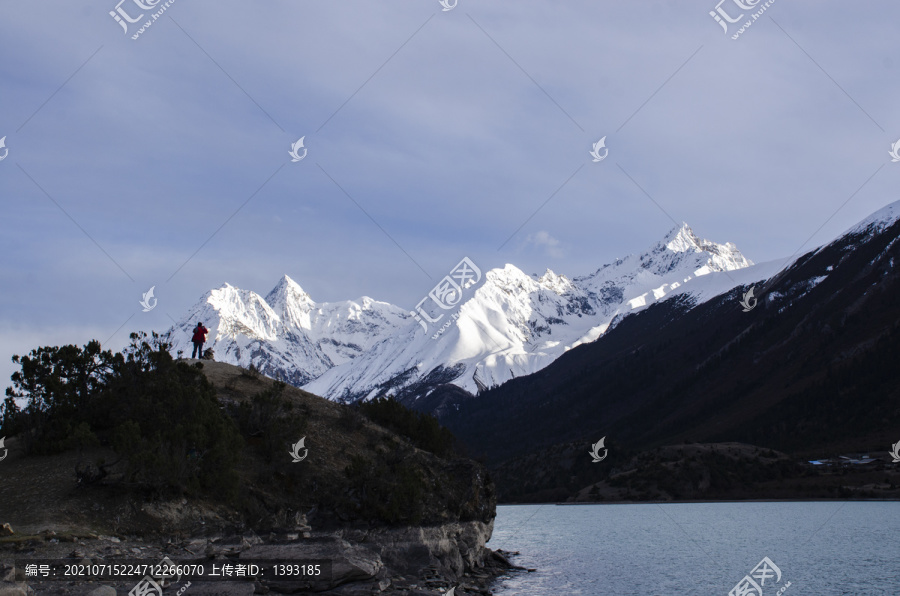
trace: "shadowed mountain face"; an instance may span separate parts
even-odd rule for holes
[[[442,421],[477,454],[483,454],[494,464],[571,442],[583,442],[585,459],[590,445],[602,436],[632,453],[674,443],[737,441],[811,457],[827,452],[888,450],[900,426],[900,276],[899,226],[895,203],[829,245],[805,255],[781,273],[754,288],[759,302],[750,312],[742,312],[740,301],[748,285],[697,305],[689,294],[674,296],[626,318],[596,342],[573,349],[537,373],[511,381],[451,408],[445,407]]]

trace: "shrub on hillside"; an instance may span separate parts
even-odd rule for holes
[[[345,405],[342,409],[338,422],[341,429],[351,433],[359,430],[364,426],[364,422],[363,418],[359,412],[357,407],[350,405]]]
[[[390,524],[417,524],[422,521],[424,510],[423,496],[427,488],[421,471],[399,448],[385,457],[378,456],[372,461],[360,456],[352,456],[350,465],[345,468],[345,473],[350,483],[350,499],[342,506],[350,509],[354,515],[364,519],[377,519]]]
[[[49,454],[97,441],[88,422],[97,414],[92,408],[92,400],[107,384],[123,361],[122,355],[102,350],[99,342],[93,341],[81,348],[73,345],[37,348],[27,356],[13,356],[12,361],[22,368],[11,375],[13,386],[6,388],[6,399],[0,410],[0,432],[21,437],[28,453]],[[25,408],[19,409],[16,399],[27,399]]]
[[[241,372],[241,376],[249,379],[254,381],[258,381],[261,375],[259,370],[255,364],[251,363],[248,368],[240,367]]]
[[[246,437],[261,438],[263,455],[269,463],[277,456],[282,456],[299,437],[306,425],[306,419],[296,412],[293,402],[282,394],[287,384],[276,380],[269,388],[257,393],[248,401],[242,402],[237,410],[236,416],[240,430]]]
[[[441,457],[451,456],[454,451],[455,438],[449,430],[441,426],[435,417],[427,414],[410,410],[392,398],[377,398],[360,404],[360,412],[372,421],[407,438],[417,447]]]
[[[213,387],[197,367],[173,360],[166,345],[155,332],[151,338],[141,333],[131,335],[132,344],[122,353],[101,352],[99,342],[91,342],[82,349],[73,346],[38,348],[29,356],[13,359],[23,367],[11,377],[15,386],[8,388],[2,414],[3,430],[26,437],[26,447],[33,453],[50,453],[94,443],[109,445],[125,459],[124,481],[161,492],[200,492],[231,496],[239,485],[235,468],[242,441],[232,420],[221,411]],[[15,398],[28,400],[22,410],[16,405]]]
[[[128,463],[127,476],[129,480],[161,490],[172,489],[234,496],[238,481],[235,468],[243,442],[233,421],[223,413],[216,397],[215,389],[202,373],[200,367],[173,361],[166,346],[157,340],[152,346],[142,335],[132,335],[132,346],[126,352],[126,359],[100,399],[109,413],[110,441],[115,450],[126,456]]]

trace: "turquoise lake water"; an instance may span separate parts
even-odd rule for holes
[[[651,596],[656,595],[727,596],[741,582],[746,589],[743,596],[758,596],[759,592],[743,578],[750,576],[765,596],[883,596],[900,596],[900,502],[755,502],[617,505],[553,505],[499,506],[490,548],[521,552],[512,561],[521,566],[536,569],[533,573],[517,572],[500,579],[493,588],[497,596],[523,595],[544,596]],[[770,562],[750,573],[767,557]]]

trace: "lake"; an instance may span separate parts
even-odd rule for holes
[[[493,589],[496,596],[522,595],[545,596],[651,596],[656,595],[727,596],[740,582],[745,590],[741,596],[759,596],[753,581],[765,596],[849,595],[856,596],[900,595],[900,502],[745,502],[735,503],[634,504],[622,505],[543,505],[499,506],[490,548],[521,552],[512,562],[538,571],[533,573],[516,572],[498,580]]]

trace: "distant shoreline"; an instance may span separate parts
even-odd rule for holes
[[[746,499],[742,500],[690,500],[668,501],[612,501],[590,502],[558,502],[536,503],[498,503],[497,506],[519,506],[542,505],[571,506],[584,505],[622,505],[677,504],[710,503],[758,503],[762,502],[785,503],[830,502],[900,502],[900,499]]]

